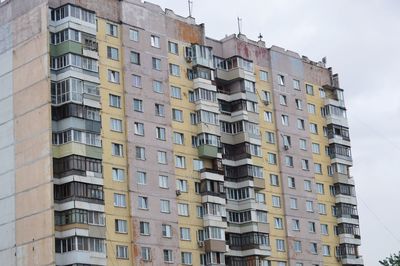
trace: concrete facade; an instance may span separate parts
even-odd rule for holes
[[[36,1],[6,0],[0,4],[0,139],[0,234],[0,260],[9,265],[220,265],[245,266],[364,265],[357,249],[361,242],[353,179],[348,175],[352,162],[343,94],[336,74],[322,62],[314,62],[293,52],[274,46],[267,48],[262,40],[254,41],[241,34],[228,36],[221,40],[207,39],[204,24],[197,24],[192,17],[185,18],[151,3],[134,0],[62,0]]]

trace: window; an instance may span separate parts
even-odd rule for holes
[[[181,192],[188,192],[188,184],[186,180],[177,179],[176,182],[176,189],[180,191]]]
[[[174,42],[169,41],[168,44],[168,50],[170,53],[178,55],[179,54],[178,49],[178,44]]]
[[[183,168],[187,167],[185,165],[185,157],[183,156],[176,155],[175,158],[175,167],[179,168]]]
[[[293,242],[294,246],[294,250],[295,252],[300,253],[302,252],[301,241],[296,240]]]
[[[303,170],[308,171],[309,171],[309,161],[306,159],[301,159],[301,165]]]
[[[108,69],[108,81],[112,83],[119,83],[120,81],[120,76],[118,71],[116,71]]]
[[[164,248],[163,253],[164,262],[171,263],[173,262],[173,257],[172,250],[165,249]]]
[[[129,39],[133,41],[138,42],[139,40],[139,31],[135,29],[129,29]]]
[[[144,124],[139,122],[135,122],[134,125],[134,134],[143,136],[144,134]]]
[[[166,139],[166,129],[161,127],[156,127],[156,138],[159,140],[165,141]]]
[[[295,188],[295,178],[290,176],[288,176],[288,187],[291,188]]]
[[[311,181],[309,180],[304,180],[304,190],[306,191],[310,191],[308,192],[312,191],[311,186]]]
[[[281,105],[287,106],[287,97],[284,95],[279,95],[280,102],[280,106]]]
[[[192,265],[192,253],[188,252],[181,252],[181,261],[183,265]]]
[[[272,196],[272,205],[273,207],[280,208],[281,206],[280,197],[278,196]]]
[[[316,185],[316,189],[318,194],[324,194],[324,184],[321,183],[317,183]]]
[[[314,163],[314,172],[318,174],[322,174],[322,168],[321,164],[317,163]]]
[[[167,238],[171,238],[172,236],[172,229],[171,225],[163,224],[162,225],[162,236]]]
[[[281,115],[281,117],[282,125],[287,126],[289,125],[289,119],[288,115]]]
[[[285,158],[285,165],[288,167],[293,167],[293,157],[288,155],[286,155]]]
[[[306,93],[310,95],[314,95],[313,86],[308,84],[306,84]]]
[[[323,88],[319,88],[320,97],[323,98],[327,97],[326,96],[325,90]]]
[[[148,198],[143,196],[138,196],[138,208],[141,209],[147,210],[148,208]]]
[[[116,257],[122,259],[127,259],[128,257],[128,248],[127,246],[117,245],[116,248]]]
[[[110,94],[109,95],[109,104],[111,107],[120,108],[121,108],[121,97],[116,95]]]
[[[170,201],[168,200],[160,200],[160,212],[165,213],[170,213]]]
[[[143,261],[150,261],[151,259],[151,249],[148,247],[141,247],[141,257]]]
[[[159,187],[162,188],[167,188],[169,187],[168,176],[163,175],[159,175]]]
[[[317,113],[316,112],[316,109],[314,104],[312,104],[308,103],[307,105],[308,113],[313,114]]]
[[[161,164],[167,164],[167,153],[164,151],[158,151],[157,154],[158,163]]]
[[[285,84],[285,79],[283,75],[279,75],[279,73],[277,77],[278,77],[278,84],[284,86]]]
[[[272,102],[271,95],[272,94],[268,91],[263,91],[262,95],[263,99],[262,97],[263,100],[267,105]]]
[[[283,222],[282,218],[280,218],[274,217],[274,222],[276,230],[277,229],[283,229]]]
[[[147,183],[147,176],[145,172],[141,171],[137,171],[136,174],[137,184],[144,185],[148,184]]]
[[[141,76],[135,75],[133,73],[132,78],[132,86],[138,88],[142,88],[142,85]]]
[[[188,204],[178,203],[178,215],[183,216],[189,216],[189,209]]]
[[[112,154],[114,156],[118,156],[122,157],[123,155],[123,146],[122,144],[112,143],[111,142]]]
[[[268,72],[260,70],[259,72],[259,76],[260,80],[265,81],[269,80],[268,79]]]
[[[125,220],[116,219],[115,222],[115,231],[118,233],[127,233],[127,221]]]
[[[272,132],[266,131],[265,134],[267,143],[274,144],[275,142],[275,134]]]
[[[155,58],[153,56],[152,61],[152,68],[155,70],[161,70],[161,59]]]
[[[130,54],[130,62],[133,64],[140,65],[140,54],[137,52],[131,51]]]
[[[260,203],[264,203],[266,202],[265,198],[265,194],[263,193],[256,192],[255,194],[255,198],[256,202]]]
[[[322,203],[318,203],[318,213],[322,215],[326,215],[327,214],[326,211],[326,205]]]
[[[140,234],[143,235],[150,235],[150,226],[149,222],[145,222],[141,221],[139,222],[139,226]]]
[[[114,193],[114,206],[117,207],[126,207],[126,198],[124,194],[122,194]]]
[[[272,112],[266,111],[264,113],[264,120],[267,122],[272,123]]]
[[[147,159],[145,157],[145,148],[143,147],[137,146],[135,147],[136,155],[136,159],[139,160],[143,160]]]
[[[285,251],[285,241],[282,239],[276,239],[276,245],[277,251]]]
[[[116,168],[112,168],[112,177],[114,181],[120,181],[120,182],[124,181],[124,170],[122,169]]]
[[[180,69],[179,65],[174,64],[170,64],[169,67],[170,71],[170,75],[175,76],[180,76]]]
[[[143,101],[139,99],[133,99],[133,107],[134,111],[139,112],[143,112]]]
[[[118,29],[117,25],[112,24],[108,23],[106,25],[106,34],[109,35],[116,37],[118,36]]]
[[[317,143],[312,143],[312,152],[315,154],[320,154],[320,145]]]
[[[171,86],[171,97],[178,99],[181,99],[181,88],[175,86]]]
[[[298,110],[302,110],[303,109],[302,100],[298,99],[295,99],[296,107]]]
[[[113,118],[110,118],[110,128],[112,131],[121,132],[122,132],[122,120]]]
[[[310,242],[310,252],[313,254],[317,254],[317,243],[312,242],[311,244]]]
[[[299,139],[299,148],[302,150],[307,150],[307,143],[305,139]]]
[[[328,225],[326,224],[321,224],[321,234],[324,235],[328,235]]]
[[[270,174],[270,182],[272,186],[279,186],[279,180],[278,175],[272,174]]]
[[[172,117],[174,121],[183,122],[183,112],[180,110],[176,109],[172,109]]]
[[[115,48],[107,46],[107,55],[108,59],[117,60],[118,60],[119,56],[119,52],[117,48]]]
[[[190,233],[190,229],[188,228],[181,227],[180,230],[180,238],[181,240],[185,240],[189,241],[191,240]]]
[[[196,206],[196,210],[197,216],[198,218],[202,218],[203,217],[204,209],[203,211],[203,206]]]
[[[305,123],[303,119],[297,119],[297,128],[300,130],[305,130]]]
[[[270,164],[274,164],[274,166],[277,162],[277,159],[276,154],[272,153],[268,153],[268,163]]]
[[[153,91],[157,93],[164,93],[164,89],[162,85],[162,82],[155,80],[153,80]]]
[[[314,211],[313,206],[313,201],[307,200],[306,201],[306,211],[308,212],[312,212]]]
[[[173,134],[173,138],[174,144],[183,145],[184,145],[184,135],[183,133],[175,132]]]
[[[293,79],[293,88],[296,90],[300,90],[300,81],[295,79]]]
[[[298,209],[297,199],[295,198],[290,198],[290,208],[293,209]]]
[[[201,160],[193,159],[193,170],[195,171],[199,171],[204,168],[204,162]]]
[[[292,230],[295,231],[300,231],[300,221],[297,219],[292,219]]]
[[[151,46],[156,48],[160,48],[160,38],[158,36],[152,35],[151,36]]]
[[[316,222],[310,222],[312,221],[308,222],[308,228],[310,233],[315,233],[316,232],[315,223]]]
[[[328,245],[322,245],[322,252],[323,256],[328,256],[332,255],[330,253],[330,246]]]

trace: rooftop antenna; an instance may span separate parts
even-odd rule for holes
[[[242,32],[242,18],[238,17],[237,16],[238,26],[239,36]]]
[[[263,36],[262,35],[260,32],[258,37],[259,41],[262,41]]]
[[[193,5],[193,1],[192,0],[188,0],[189,15],[189,17],[192,17]]]

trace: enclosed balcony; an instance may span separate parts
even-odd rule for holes
[[[239,79],[246,79],[251,81],[255,81],[254,70],[254,66],[252,61],[243,58],[239,56],[233,56],[233,57],[226,59],[219,58],[215,57],[215,65],[217,69],[217,78],[222,82],[230,82]]]
[[[60,178],[71,175],[87,176],[91,176],[102,177],[102,160],[76,155],[72,155],[65,157],[57,159],[58,158],[53,158],[53,172],[55,178]]]
[[[331,159],[339,159],[347,161],[352,162],[351,149],[349,146],[347,146],[339,144],[334,143],[329,145],[329,154]]]
[[[77,182],[72,182],[64,184],[58,185],[54,185],[54,199],[56,203],[62,203],[68,201],[82,201],[91,203],[104,204],[104,197],[103,186],[85,183]]]
[[[346,266],[359,266],[364,265],[362,257],[359,255],[358,246],[359,245],[351,244],[341,244],[336,248],[336,253],[337,257],[341,260],[342,264]]]
[[[339,125],[332,124],[328,124],[327,126],[329,143],[347,144],[348,145],[350,140],[349,131],[350,130],[346,127]]]
[[[230,249],[230,254],[236,253],[231,251],[246,251],[244,252],[238,252],[237,255],[241,254],[246,255],[253,253],[252,255],[258,254],[256,255],[269,256],[271,253],[271,249],[269,241],[269,234],[262,233],[256,232],[252,232],[248,233],[241,234],[227,233],[227,243]]]
[[[100,92],[98,87],[96,83],[90,82],[75,78],[70,78],[65,79],[57,82],[51,82],[51,95],[52,105],[56,106],[61,104],[73,102],[73,103],[82,104],[95,108],[100,109]]]
[[[323,116],[325,116],[328,125],[329,124],[333,124],[340,125],[344,127],[348,127],[347,115],[346,110],[344,107],[337,106],[335,105],[329,104],[325,106],[323,110]]]
[[[197,44],[193,44],[191,47],[191,55],[187,52],[186,56],[188,57],[186,58],[190,57],[193,66],[199,65],[202,66],[212,69],[214,68],[213,57],[212,47]]]
[[[225,199],[226,197],[224,185],[224,182],[223,182],[212,180],[204,179],[206,180],[201,180],[200,189],[200,194],[203,196],[210,196],[219,197]]]

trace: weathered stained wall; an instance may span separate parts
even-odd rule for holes
[[[48,77],[48,46],[47,17],[48,10],[47,1],[41,0],[26,1],[14,0],[0,5],[0,151],[0,233],[2,240],[0,244],[0,260],[2,265],[54,265],[54,246],[53,241],[54,227],[52,206],[53,198],[51,167],[50,89]]]

